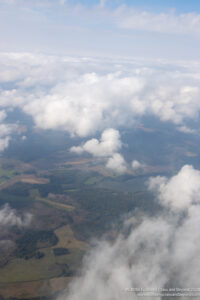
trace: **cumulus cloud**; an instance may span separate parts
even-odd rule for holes
[[[131,289],[142,288],[147,290],[177,288],[183,289],[199,287],[199,283],[200,267],[199,262],[200,240],[200,215],[199,194],[198,192],[200,171],[186,165],[175,175],[168,179],[158,177],[150,179],[149,186],[150,190],[155,189],[164,209],[159,216],[150,217],[133,214],[126,219],[122,228],[114,242],[104,240],[97,242],[95,247],[88,254],[84,260],[82,274],[72,282],[68,290],[57,298],[60,299],[81,300],[91,299],[100,300],[123,299],[125,300],[138,298],[136,291],[129,292]],[[149,299],[162,299],[162,295],[156,297],[153,293]],[[181,206],[185,208],[185,214],[179,209],[173,209]],[[190,299],[186,291],[184,296],[179,299]],[[184,202],[182,205],[174,204],[175,200],[177,203]],[[169,209],[165,209],[166,205]]]
[[[142,163],[137,160],[133,160],[131,165],[133,170],[136,171],[143,170],[144,169],[146,165]]]
[[[32,219],[32,215],[29,213],[25,213],[25,214],[21,216],[17,214],[16,210],[11,208],[8,204],[5,204],[0,210],[0,227],[10,227],[12,226],[25,227],[29,226]]]
[[[163,121],[171,121],[176,124],[182,124],[185,118],[198,117],[199,105],[199,97],[200,91],[199,87],[178,88],[179,85],[170,87],[167,82],[163,86],[155,87],[146,94],[148,88],[143,86],[146,78],[122,77],[117,74],[110,76],[102,77],[92,74],[83,77],[79,83],[73,83],[67,90],[62,86],[56,88],[52,95],[43,96],[39,104],[38,100],[32,102],[24,107],[24,111],[33,115],[36,123],[39,127],[47,129],[50,128],[62,128],[80,136],[86,136],[96,131],[103,126],[112,125],[120,126],[121,125],[130,126],[134,118],[149,114],[155,115]],[[90,81],[93,76],[95,80]],[[65,89],[65,96],[62,94]]]
[[[9,124],[4,122],[5,119],[7,115],[5,111],[3,110],[1,110],[0,113],[0,152],[4,151],[8,146],[11,138],[11,134],[15,131],[17,126],[14,124]]]
[[[115,171],[119,173],[124,173],[126,170],[126,164],[124,159],[123,156],[116,152],[121,148],[122,144],[120,139],[120,135],[119,131],[112,128],[110,128],[103,131],[100,141],[94,138],[88,141],[82,145],[80,146],[74,146],[70,148],[71,152],[76,152],[74,153],[80,154],[84,152],[87,152],[91,154],[95,157],[106,158],[108,158],[106,165],[107,168],[111,170]]]
[[[103,131],[100,141],[96,139],[92,139],[88,141],[81,146],[75,147],[75,146],[71,148],[71,152],[81,153],[85,151],[97,157],[105,157],[112,156],[114,152],[116,152],[120,149],[122,144],[121,145],[120,135],[119,131],[111,128],[110,128]]]
[[[158,195],[158,199],[160,200],[161,204],[171,208],[175,210],[184,210],[189,208],[193,204],[200,204],[200,171],[195,169],[189,165],[185,165],[178,174],[169,179],[160,176],[153,178],[149,179],[149,189],[155,191]]]
[[[113,156],[109,158],[106,164],[106,167],[111,170],[122,174],[126,172],[127,168],[126,163],[122,155],[118,153],[114,153],[116,154],[113,154]]]
[[[35,121],[37,126],[46,129],[60,129],[69,131],[73,135],[75,134],[82,137],[90,135],[101,129],[115,124],[118,126],[125,123],[126,116],[129,115],[130,120],[130,112],[126,111],[129,106],[129,98],[142,88],[142,82],[136,78],[132,77],[128,78],[118,78],[118,74],[110,74],[103,76],[94,73],[86,74],[67,84],[60,84],[51,90],[50,94],[40,96],[40,105],[38,99],[34,99],[23,107],[25,112],[32,115]],[[127,107],[125,108],[122,101],[125,101]]]
[[[156,117],[165,122],[169,121],[175,124],[176,128],[185,132],[194,131],[186,125],[189,120],[198,120],[200,108],[200,79],[198,63],[185,64],[177,63],[172,66],[161,62],[159,63],[137,62],[129,60],[104,60],[85,57],[80,58],[37,55],[26,53],[5,53],[0,55],[0,81],[4,83],[5,87],[0,89],[0,107],[4,109],[12,107],[18,107],[33,118],[36,126],[43,129],[51,129],[68,131],[72,136],[88,137],[108,128],[132,127],[138,118],[151,115]]]

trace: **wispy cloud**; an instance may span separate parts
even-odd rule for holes
[[[124,29],[148,31],[160,33],[181,34],[181,35],[190,34],[196,35],[200,36],[200,14],[194,12],[192,13],[177,14],[177,13],[172,11],[167,13],[154,13],[146,11],[138,10],[130,7],[122,6],[115,11],[116,21],[117,19],[117,25]]]
[[[6,29],[0,33],[1,42],[0,49],[5,51],[31,51],[47,53],[74,53],[80,55],[118,56],[166,58],[171,57],[175,59],[180,57],[185,58],[195,57],[199,59],[199,53],[197,49],[199,46],[200,28],[200,13],[192,12],[183,13],[171,11],[158,13],[152,10],[144,10],[140,7],[136,8],[132,5],[122,5],[116,1],[114,6],[108,4],[104,1],[78,1],[63,1],[57,0],[53,1],[47,0],[42,1],[36,0],[0,0],[1,9],[0,14],[0,26]]]

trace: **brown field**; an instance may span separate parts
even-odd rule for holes
[[[58,228],[60,229],[55,230],[55,233],[59,239],[59,241],[56,246],[52,247],[55,248],[60,247],[72,249],[77,248],[84,251],[88,249],[88,244],[79,240],[77,240],[70,226],[69,225],[65,225],[65,226]]]
[[[63,209],[67,211],[72,211],[74,210],[74,206],[70,205],[57,202],[55,202],[46,198],[38,197],[36,197],[35,200],[36,200],[49,205],[55,208],[63,210],[61,209]]]
[[[33,175],[22,175],[20,181],[25,183],[36,184],[47,184],[49,181],[50,180],[46,178],[42,178],[36,177]]]
[[[37,177],[34,175],[19,175],[1,184],[0,185],[0,190],[6,189],[8,187],[16,183],[21,182],[33,184],[45,184],[49,182],[49,179],[45,178],[41,178]]]
[[[72,165],[76,166],[74,165],[86,164],[91,162],[95,159],[91,158],[89,159],[81,159],[73,161],[68,161],[63,164],[66,165],[71,165],[74,166]]]

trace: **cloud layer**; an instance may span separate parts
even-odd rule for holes
[[[112,61],[108,63],[104,61],[87,58],[61,58],[28,54],[0,54],[0,61],[1,68],[0,81],[8,88],[0,88],[0,105],[4,110],[11,107],[19,107],[26,113],[32,116],[37,127],[44,129],[54,129],[65,130],[72,135],[83,137],[94,135],[98,132],[110,127],[118,129],[120,126],[131,127],[137,119],[144,116],[153,115],[163,121],[170,121],[181,130],[191,132],[187,126],[187,121],[197,119],[199,115],[200,105],[199,99],[200,95],[200,79],[198,65],[179,65],[171,67],[162,63],[151,66],[147,63],[136,63],[132,61]]]
[[[153,289],[176,288],[199,288],[199,283],[200,267],[199,263],[200,239],[200,197],[198,191],[199,187],[200,171],[196,170],[191,166],[186,165],[181,169],[179,173],[169,179],[162,179],[159,177],[152,178],[149,182],[149,190],[156,187],[157,195],[164,208],[163,213],[157,217],[152,217],[133,215],[125,220],[123,228],[114,242],[111,242],[103,240],[98,242],[95,248],[85,257],[82,275],[72,283],[68,292],[62,295],[57,299],[83,300],[90,299],[101,300],[122,299],[126,300],[131,299],[137,299],[138,297],[134,291],[128,292],[133,288]],[[187,296],[183,299],[191,299]],[[161,300],[161,296],[156,298]],[[184,214],[181,213],[184,208]]]
[[[189,134],[196,134],[195,121],[199,121],[200,101],[200,80],[199,65],[196,61],[189,64],[178,63],[173,65],[162,62],[149,62],[129,60],[104,60],[85,57],[80,58],[37,55],[26,53],[0,53],[0,70],[0,108],[2,112],[0,127],[0,150],[4,150],[8,145],[11,136],[15,127],[5,123],[6,112],[16,107],[32,117],[36,127],[43,129],[60,130],[68,132],[72,137],[77,136],[84,138],[90,137],[89,141],[84,144],[85,150],[96,156],[103,156],[106,148],[104,142],[97,141],[96,135],[109,128],[114,128],[118,131],[122,128],[133,128],[138,120],[145,117],[154,116],[162,122],[171,122],[179,130]],[[121,160],[117,155],[114,162]],[[115,165],[113,161],[107,165]],[[112,136],[108,143],[112,143]],[[190,127],[193,122],[194,128]]]

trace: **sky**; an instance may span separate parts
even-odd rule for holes
[[[0,31],[0,51],[18,51],[60,55],[75,55],[84,56],[123,57],[149,59],[182,60],[198,60],[200,57],[199,51],[200,41],[200,5],[199,1],[172,0],[164,1],[155,0],[149,1],[144,0],[140,1],[105,0],[97,1],[87,0],[83,1],[71,0],[66,1],[62,0],[45,0],[41,1],[35,0],[0,0],[0,27],[4,29]]]

